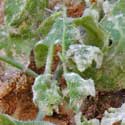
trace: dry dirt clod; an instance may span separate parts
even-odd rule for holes
[[[83,116],[84,114],[88,120],[89,119],[96,118],[101,120],[101,118],[102,118],[105,111],[106,110],[107,110],[111,107],[116,108],[120,107],[125,101],[125,90],[119,90],[121,91],[113,92],[98,92],[96,96],[97,97],[92,98],[94,97],[88,97],[85,101],[84,107],[82,107]]]
[[[34,81],[34,78],[30,77],[23,73],[15,73],[15,75],[11,76],[12,77],[5,81],[2,81],[0,84],[0,113],[5,113],[10,115],[18,119],[23,120],[33,120],[35,118],[38,111],[38,110],[35,106],[32,100],[32,85]]]
[[[78,3],[80,4],[73,5],[68,7],[67,11],[67,15],[70,17],[74,17],[73,18],[77,17],[81,17],[83,15],[84,7],[85,9],[85,4],[83,3]]]

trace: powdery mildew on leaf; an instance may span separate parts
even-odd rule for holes
[[[48,46],[50,46],[52,44],[57,44],[57,43],[61,44],[62,40],[63,30],[63,19],[60,17],[58,17],[54,23],[48,34],[43,40],[40,40],[39,44],[41,41],[42,45],[43,43],[47,45]],[[66,34],[65,38],[67,46],[77,40],[77,38],[75,37],[79,32],[74,26],[68,18],[65,20],[66,24],[66,29],[65,33],[66,31],[65,36]]]
[[[68,51],[67,52],[67,57],[68,59],[72,59],[72,61],[76,63],[78,70],[81,72],[85,71],[86,69],[92,65],[93,61],[97,62],[96,63],[96,68],[100,68],[102,63],[103,57],[103,55],[101,51],[98,47],[92,46],[83,45],[79,44],[75,44],[70,46]]]
[[[100,125],[99,120],[95,119],[88,120],[84,118],[82,119],[82,113],[80,112],[75,115],[75,123],[76,123],[76,125]],[[84,119],[84,120],[83,119]]]
[[[75,119],[76,125],[113,125],[118,122],[119,124],[124,125],[125,123],[125,104],[121,104],[123,105],[119,108],[109,108],[108,111],[105,111],[104,116],[101,121],[100,121],[96,119],[86,120],[88,119],[82,118],[82,113],[80,112],[75,115]]]
[[[82,103],[83,99],[87,97],[88,95],[95,96],[95,90],[94,81],[91,79],[86,80],[81,77],[80,75],[73,72],[69,73],[66,73],[65,72],[64,77],[67,83],[68,93],[70,98],[70,102],[71,106],[75,108],[76,111],[78,111]]]
[[[119,108],[111,108],[107,110],[109,111],[105,111],[104,115],[103,119],[102,117],[101,125],[111,125],[116,122],[121,121],[123,122],[121,122],[122,124],[120,125],[124,125],[125,124],[124,120],[125,122],[125,104],[124,104]]]
[[[34,48],[35,54],[35,61],[37,65],[37,67],[39,67],[43,66],[44,63],[45,65],[45,60],[47,53],[46,55],[47,51],[47,47],[49,47],[53,44],[60,44],[60,45],[62,44],[63,30],[63,19],[62,21],[61,17],[57,17],[59,18],[55,17],[57,18],[53,24],[54,25],[50,24],[54,21],[52,19],[52,22],[48,22],[48,25],[52,25],[52,27],[49,32],[46,36],[44,36],[45,38],[40,40],[35,46],[35,50]],[[66,19],[66,28],[65,35],[66,47],[67,49],[69,45],[76,42],[79,38],[79,30],[72,25],[68,19]],[[56,13],[58,14],[54,16],[56,16],[60,13]]]
[[[125,72],[124,74],[125,66],[125,45],[125,34],[124,36],[125,28],[125,11],[124,7],[125,3],[124,0],[118,0],[111,10],[111,12],[107,15],[104,18],[100,23],[104,30],[110,34],[110,40],[111,38],[109,45],[109,49],[105,52],[102,67],[98,72],[97,70],[97,74],[95,77],[95,83],[96,83],[98,88],[101,88],[101,91],[103,88],[107,88],[104,90],[111,90],[125,88],[125,77],[124,79]],[[100,73],[100,77],[99,75]]]
[[[33,86],[33,100],[35,103],[39,108],[41,110],[46,113],[46,114],[51,115],[53,114],[53,110],[57,111],[58,113],[58,105],[61,103],[62,99],[61,95],[60,94],[60,90],[58,86],[57,85],[57,81],[51,80],[51,75],[49,74],[43,74],[45,75],[41,75],[37,77]]]

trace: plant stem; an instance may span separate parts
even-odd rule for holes
[[[43,113],[41,109],[39,109],[38,113],[35,120],[38,121],[42,120],[44,118],[45,114],[44,111]]]
[[[54,48],[54,44],[51,44],[49,48],[47,59],[46,64],[45,70],[45,74],[51,74],[51,70],[53,59]]]
[[[61,77],[63,73],[63,69],[62,64],[63,63],[59,62],[57,67],[53,76],[53,79],[59,81],[59,80]]]
[[[0,60],[5,62],[13,66],[13,67],[17,67],[15,68],[25,71],[25,73],[34,77],[37,77],[38,75],[38,74],[34,72],[34,71],[30,69],[25,67],[24,65],[19,63],[20,62],[17,62],[14,60],[8,57],[4,56],[0,56]]]
[[[65,44],[66,40],[65,42],[66,34],[66,21],[65,23],[66,17],[66,11],[64,6],[63,19],[63,30],[62,43],[62,50],[63,64],[63,68],[64,72],[68,72],[67,71],[65,63],[65,58],[66,46]]]

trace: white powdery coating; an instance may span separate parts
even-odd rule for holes
[[[85,93],[85,96],[92,95],[90,96],[95,96],[95,92],[96,94],[95,90],[94,81],[91,79],[85,80],[77,74],[72,72],[73,73],[65,73],[64,75],[64,79],[65,77],[66,81],[77,85],[76,90],[77,88],[78,92],[82,93],[84,95]]]
[[[74,45],[72,45],[70,46],[68,51],[67,52],[67,56],[70,60],[70,57],[76,64],[79,71],[82,72],[86,70],[93,62],[94,60],[96,63],[96,68],[100,68],[102,64],[103,59],[103,55],[100,49],[96,47],[92,46],[89,46],[78,44]]]
[[[111,10],[112,7],[111,6],[109,2],[110,1],[107,1],[103,2],[103,9],[105,14],[108,14]]]
[[[105,113],[103,118],[101,122],[101,125],[111,125],[116,122],[121,121],[122,121],[122,125],[124,123],[125,119],[125,104],[124,104],[119,108],[111,108],[107,111]]]
[[[100,125],[99,120],[97,119],[93,119],[86,121],[88,120],[82,121],[84,122],[81,121],[82,115],[82,113],[80,112],[76,114],[74,120],[75,118],[75,121],[76,125],[87,125],[85,124],[90,125]]]

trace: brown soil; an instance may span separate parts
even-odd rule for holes
[[[67,15],[70,17],[76,18],[77,17],[81,17],[83,15],[84,7],[85,9],[85,4],[84,3],[80,3],[78,4],[69,6],[67,10]]]
[[[111,107],[117,108],[121,106],[125,101],[125,90],[119,90],[121,91],[113,92],[97,92],[96,97],[94,97],[88,96],[85,101],[84,106],[83,105],[81,109],[83,113],[83,114],[87,119],[91,119],[96,118],[100,120],[102,119],[100,118],[102,118],[105,111],[106,110]],[[71,110],[64,109],[64,107],[61,107],[60,114],[55,114],[51,117],[46,116],[45,119],[45,120],[50,121],[57,124],[58,125],[74,125],[74,123],[73,114]],[[121,122],[119,121],[113,124],[114,125],[120,125]]]
[[[37,113],[37,109],[33,103],[32,100],[32,90],[31,88],[34,80],[33,78],[28,76],[23,73],[17,73],[14,75],[9,79],[5,81],[1,81],[0,84],[0,111],[1,113],[5,113],[10,115],[21,120],[25,120],[34,119]]]
[[[121,91],[113,92],[98,92],[96,96],[97,97],[89,97],[85,100],[85,104],[83,108],[82,106],[82,111],[84,116],[85,114],[86,118],[90,119],[94,118],[101,119],[103,117],[104,111],[111,107],[117,108],[121,106],[125,101],[125,90],[119,90]]]

